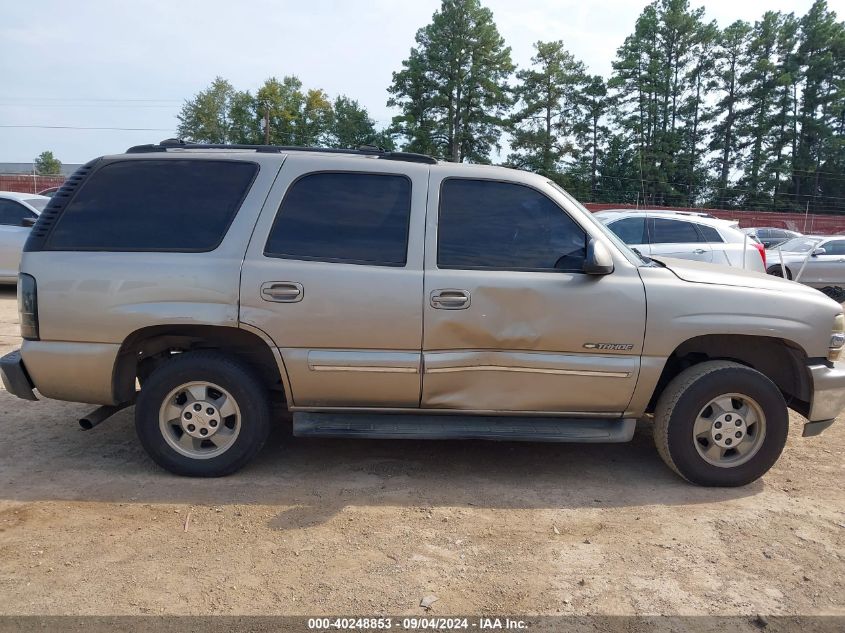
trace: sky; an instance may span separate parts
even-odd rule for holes
[[[219,75],[228,79],[238,89],[256,90],[269,76],[298,75],[306,88],[322,88],[332,97],[342,93],[359,101],[381,127],[395,114],[386,106],[387,88],[413,44],[416,30],[428,23],[440,0],[213,0],[85,0],[77,3],[63,0],[0,0],[0,162],[28,162],[44,150],[51,150],[63,163],[82,163],[102,154],[123,152],[127,147],[174,137],[180,105]],[[517,66],[528,66],[536,40],[563,40],[568,49],[595,74],[608,75],[616,52],[647,2],[643,0],[481,0],[491,11]],[[706,5],[705,17],[725,26],[739,18],[753,22],[769,9],[804,15],[813,0],[692,0],[691,6]],[[845,17],[845,0],[828,0],[830,8]],[[125,129],[67,129],[63,128],[121,128]]]

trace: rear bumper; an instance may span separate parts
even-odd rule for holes
[[[16,350],[0,358],[0,377],[6,390],[10,393],[20,398],[28,400],[38,400],[33,392],[34,386],[26,370],[19,350]]]
[[[816,435],[826,428],[845,408],[845,364],[836,363],[832,368],[826,365],[811,365],[809,369],[813,382],[808,419],[810,423],[806,426],[804,435]]]

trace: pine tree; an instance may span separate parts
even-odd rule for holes
[[[586,78],[586,84],[577,95],[575,100],[577,105],[578,118],[574,128],[578,150],[576,154],[581,171],[589,185],[589,200],[596,200],[598,196],[599,182],[599,162],[609,129],[604,120],[612,102],[608,97],[606,84],[600,75],[594,75]]]
[[[574,146],[572,137],[576,127],[579,92],[584,88],[586,79],[584,65],[578,61],[565,49],[562,41],[534,43],[535,54],[532,58],[532,67],[517,72],[518,87],[514,94],[518,100],[518,109],[512,118],[514,126],[511,145],[514,152],[507,158],[510,164],[537,172],[550,177],[555,177],[561,169],[560,161],[564,156],[573,152]]]
[[[843,56],[843,24],[836,21],[836,14],[828,10],[826,0],[816,0],[809,11],[800,21],[800,42],[797,55],[804,68],[800,110],[797,117],[800,127],[792,162],[792,195],[794,202],[805,208],[816,204],[820,191],[820,167],[833,134],[832,122],[838,118],[839,113],[835,111],[841,100],[842,83],[845,79]],[[823,200],[817,203],[827,207]]]
[[[505,113],[511,102],[507,80],[513,69],[510,53],[495,25],[491,11],[481,6],[479,0],[443,0],[440,10],[435,13],[431,23],[416,32],[416,45],[400,71],[394,73],[388,105],[399,107],[403,113],[394,118],[393,129],[406,137],[406,149],[418,151],[427,148],[436,155],[454,161],[489,162],[490,153],[498,144],[505,121]]]
[[[740,160],[740,141],[737,129],[737,119],[742,106],[745,92],[739,81],[740,77],[742,57],[751,28],[749,24],[743,21],[736,21],[725,29],[720,35],[717,49],[716,78],[721,97],[716,105],[713,117],[718,117],[713,128],[709,149],[718,154],[712,163],[716,171],[714,186],[715,201],[719,205],[725,206],[735,204],[736,192],[729,191],[729,177],[732,169]]]
[[[775,114],[775,101],[777,94],[778,78],[775,54],[777,49],[781,18],[780,14],[769,11],[755,24],[748,41],[747,48],[741,62],[743,68],[738,81],[744,88],[747,105],[737,111],[737,130],[738,144],[748,150],[741,162],[744,173],[738,182],[743,206],[747,208],[767,208],[771,203],[770,184],[766,175],[766,160],[768,147],[771,143],[771,131],[774,127]]]

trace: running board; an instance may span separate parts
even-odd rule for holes
[[[602,443],[617,443],[631,441],[636,425],[636,418],[615,419],[477,416],[463,415],[328,413],[298,412],[293,414],[293,435],[300,437],[324,437],[380,439],[433,439],[437,440],[476,439],[507,441]]]

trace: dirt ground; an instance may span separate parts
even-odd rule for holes
[[[438,597],[429,614],[754,614],[845,615],[845,421],[841,420],[820,437],[801,439],[801,420],[796,414],[784,456],[764,479],[741,489],[703,489],[683,483],[663,465],[653,447],[648,426],[642,425],[631,445],[577,445],[296,439],[281,424],[257,461],[235,476],[218,480],[177,479],[154,466],[136,441],[130,408],[91,431],[82,431],[75,421],[93,407],[47,400],[31,404],[0,390],[0,614],[130,615],[135,614],[425,614],[419,604],[424,595]],[[0,291],[0,345],[3,353],[19,345],[14,292]]]

